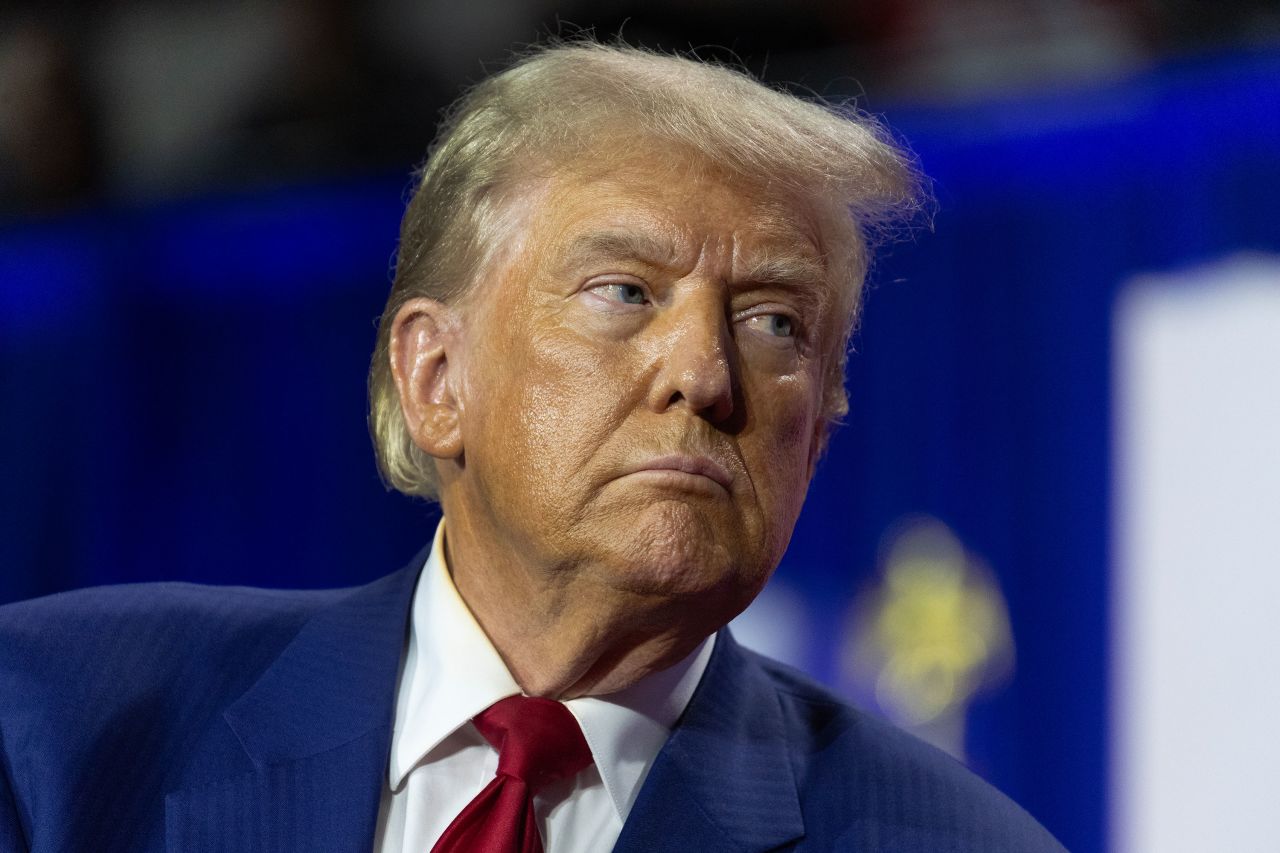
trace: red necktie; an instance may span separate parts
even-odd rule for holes
[[[537,828],[532,796],[546,785],[573,776],[592,763],[592,757],[577,721],[563,704],[545,698],[513,696],[497,702],[472,720],[476,728],[499,752],[497,775],[457,816],[433,847],[432,853],[542,853],[543,847]]]

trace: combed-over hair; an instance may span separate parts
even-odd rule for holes
[[[437,498],[435,461],[415,444],[407,429],[390,366],[389,335],[395,315],[406,302],[418,296],[453,304],[470,290],[500,244],[507,198],[520,179],[539,169],[570,166],[574,160],[590,154],[620,154],[663,146],[684,151],[751,184],[800,199],[814,211],[828,273],[845,324],[831,343],[823,414],[832,424],[848,411],[843,381],[848,340],[855,323],[875,237],[911,220],[920,211],[926,193],[909,157],[875,120],[848,105],[806,101],[762,84],[740,70],[689,58],[585,40],[536,47],[505,70],[471,88],[448,112],[423,166],[415,173],[415,188],[403,219],[392,287],[380,324],[369,377],[370,427],[382,476],[387,485],[409,495]]]

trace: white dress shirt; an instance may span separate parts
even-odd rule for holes
[[[374,845],[375,853],[428,853],[457,814],[495,777],[498,755],[469,720],[496,701],[522,691],[455,588],[445,561],[443,521],[414,592],[409,637],[398,687],[389,766],[389,786],[383,792]],[[564,703],[580,724],[595,763],[573,778],[556,783],[535,796],[534,804],[546,853],[595,853],[613,848],[651,765],[702,677],[715,642],[712,634],[678,665],[651,675],[626,690],[605,696],[573,699]]]

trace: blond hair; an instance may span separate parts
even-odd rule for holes
[[[437,497],[435,461],[415,444],[407,429],[389,362],[389,330],[400,307],[418,296],[452,304],[468,292],[501,242],[508,194],[534,169],[567,165],[587,153],[625,153],[629,146],[661,144],[684,149],[716,168],[805,201],[819,217],[827,262],[844,324],[833,345],[822,414],[832,423],[848,411],[843,379],[848,340],[855,323],[872,246],[879,237],[914,219],[927,196],[909,157],[877,121],[847,105],[808,101],[767,87],[740,70],[683,57],[658,54],[633,47],[578,41],[536,47],[505,70],[471,88],[449,111],[421,168],[402,223],[393,284],[380,324],[369,377],[370,429],[384,482],[403,493],[429,498]]]

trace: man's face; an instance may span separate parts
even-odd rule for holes
[[[445,496],[446,513],[460,509],[481,534],[519,555],[583,574],[609,589],[668,597],[697,596],[713,618],[726,622],[755,596],[784,553],[807,488],[821,437],[824,365],[838,322],[806,211],[696,166],[656,156],[561,174],[531,194],[517,237],[465,308],[460,387],[463,467]]]

